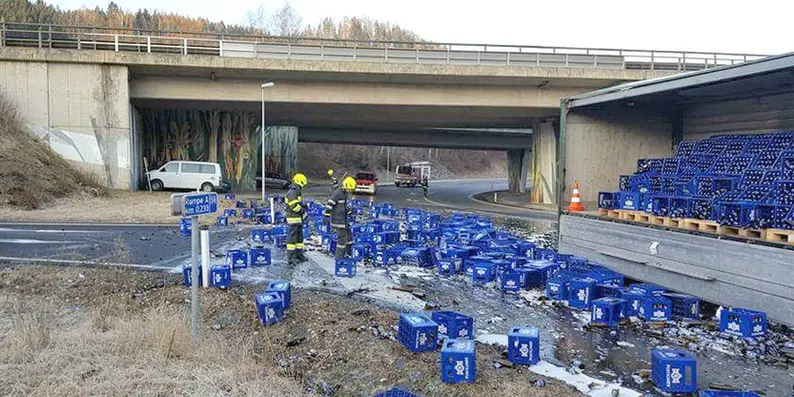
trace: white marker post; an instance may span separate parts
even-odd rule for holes
[[[269,201],[271,218],[271,224],[275,225],[276,224],[275,215],[275,209],[274,204],[275,202],[274,197],[270,197]]]
[[[210,256],[209,235],[209,231],[205,229],[201,229],[201,255],[202,277],[202,285],[204,288],[208,288],[210,284]]]
[[[172,202],[172,215],[177,216],[190,217],[191,221],[191,309],[192,337],[198,337],[200,329],[200,305],[198,288],[199,280],[198,258],[200,249],[200,241],[199,216],[216,212],[217,208],[218,198],[217,193],[191,193],[189,194],[175,194],[171,196]],[[208,276],[204,276],[204,281],[208,281]],[[208,264],[203,270],[208,270]]]

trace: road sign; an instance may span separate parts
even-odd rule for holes
[[[193,216],[209,214],[213,213],[217,211],[218,197],[217,193],[195,193],[182,196],[182,216]]]

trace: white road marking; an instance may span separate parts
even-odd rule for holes
[[[22,229],[4,228],[0,227],[0,232],[7,232],[30,233],[83,233],[88,234],[99,233],[103,233],[103,231],[74,230],[67,230],[45,229],[34,230],[32,229]]]
[[[0,243],[11,244],[65,244],[78,243],[77,241],[47,240],[25,239],[0,239]]]

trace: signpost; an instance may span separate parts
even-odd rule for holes
[[[217,193],[203,193],[175,194],[171,196],[172,202],[172,215],[178,216],[191,217],[191,300],[192,335],[196,338],[199,334],[200,305],[198,289],[199,281],[198,259],[199,253],[199,216],[217,212],[218,197]]]

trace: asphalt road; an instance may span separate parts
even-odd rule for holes
[[[178,228],[174,225],[157,226],[151,225],[52,224],[0,223],[0,261],[27,261],[34,259],[39,261],[64,264],[88,262],[106,262],[120,264],[132,264],[165,269],[184,262],[190,256],[190,237],[180,235]],[[556,218],[555,214],[540,211],[487,204],[471,199],[471,195],[495,189],[504,189],[507,182],[496,180],[464,181],[431,181],[429,198],[425,200],[421,188],[398,188],[392,185],[381,185],[375,197],[362,196],[358,198],[392,202],[399,207],[418,207],[437,210],[452,209],[532,221],[548,228]],[[247,229],[240,226],[221,229],[214,229],[211,234],[211,245],[224,244],[247,237]],[[330,189],[324,185],[307,189],[305,195],[320,200],[326,198]]]

